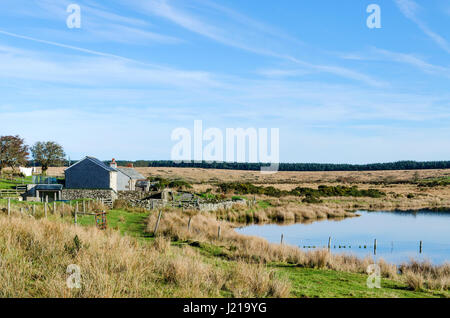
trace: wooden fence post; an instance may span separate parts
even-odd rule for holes
[[[83,205],[83,213],[86,213],[86,204],[85,200],[82,201]]]
[[[283,244],[284,236],[285,235],[281,234],[281,240],[280,244]]]
[[[376,255],[377,245],[377,239],[375,239],[374,242],[374,255]]]
[[[154,230],[154,235],[155,237],[159,226],[159,225],[162,213],[162,210],[160,210],[158,216],[158,217]]]
[[[218,240],[220,240],[221,228],[220,224],[218,227]]]
[[[74,224],[77,225],[77,221],[78,207],[78,201],[76,204],[74,216]]]
[[[330,252],[331,246],[331,237],[329,237],[328,244],[328,249]]]
[[[190,234],[190,229],[192,217],[190,215],[188,223],[188,231]]]
[[[32,213],[34,217],[36,213],[36,206],[34,203],[32,206]]]
[[[48,204],[46,201],[44,204],[44,210],[45,218],[47,218],[47,210]]]
[[[11,200],[12,199],[8,198],[7,211],[8,209],[8,216],[10,216],[11,212]]]
[[[53,214],[56,214],[56,201],[53,201]]]
[[[420,249],[420,254],[422,254],[423,248],[423,243],[424,242],[420,241],[420,246],[419,251]]]

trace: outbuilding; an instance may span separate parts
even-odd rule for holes
[[[116,169],[118,173],[117,174],[117,191],[136,191],[136,185],[137,181],[141,180],[145,180],[145,177],[134,169],[133,166],[124,168],[122,167],[118,167],[114,158],[111,162],[109,167]]]

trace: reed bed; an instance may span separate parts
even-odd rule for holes
[[[325,206],[310,204],[299,204],[295,202],[285,201],[277,199],[265,200],[270,201],[270,206],[263,208],[250,208],[244,205],[234,205],[232,209],[215,211],[215,214],[218,219],[229,221],[235,223],[255,223],[259,224],[268,223],[295,223],[312,221],[324,219],[351,217],[359,216],[355,213],[346,211],[340,208],[335,208],[333,209]]]

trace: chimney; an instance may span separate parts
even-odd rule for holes
[[[113,158],[110,164],[110,167],[115,168],[117,168],[117,164],[114,158]]]

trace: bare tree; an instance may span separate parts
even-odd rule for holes
[[[24,140],[17,135],[15,136],[0,136],[0,175],[3,168],[7,167],[11,167],[15,173],[15,169],[21,165],[26,165],[29,154],[28,150],[28,146],[24,144]]]
[[[48,170],[49,166],[58,166],[63,164],[65,159],[65,154],[62,146],[55,142],[49,141],[45,142],[37,142],[31,149],[33,156],[34,160],[39,162],[42,168],[42,172],[45,176],[47,170]]]

